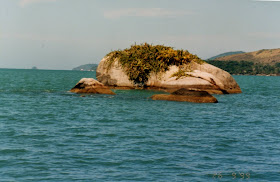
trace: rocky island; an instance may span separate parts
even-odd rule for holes
[[[171,47],[160,45],[151,45],[146,43],[139,45],[134,45],[127,49],[115,51],[111,52],[104,57],[99,64],[96,72],[97,80],[89,79],[83,79],[70,91],[77,93],[96,93],[113,94],[107,89],[154,89],[163,90],[172,94],[168,95],[156,95],[151,98],[154,100],[170,100],[177,101],[200,102],[218,102],[217,99],[209,94],[224,94],[241,93],[241,89],[232,76],[227,72],[205,62],[195,55],[192,54],[185,50],[175,50]],[[99,91],[101,87],[102,92]]]
[[[171,92],[175,91],[181,88],[184,88],[194,90],[206,91],[210,93],[222,94],[237,93],[241,93],[241,89],[232,76],[227,72],[205,62],[195,55],[191,54],[185,50],[175,50],[171,47],[160,45],[151,45],[146,43],[139,45],[132,45],[129,49],[114,51],[106,55],[99,64],[96,73],[98,81],[112,88],[141,88],[162,89]]]

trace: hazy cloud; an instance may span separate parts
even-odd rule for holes
[[[193,12],[189,11],[185,11],[177,10],[179,11],[165,9],[161,8],[128,8],[126,9],[113,10],[105,11],[104,13],[104,17],[110,19],[117,19],[123,17],[175,17],[193,14]]]
[[[20,0],[19,3],[19,4],[21,7],[25,7],[27,5],[36,3],[47,2],[54,2],[57,0]]]

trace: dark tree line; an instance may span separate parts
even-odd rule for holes
[[[253,75],[262,74],[269,75],[273,74],[280,75],[280,63],[276,63],[275,65],[271,65],[256,63],[254,63],[250,61],[224,61],[210,60],[205,61],[230,73],[231,74],[236,74]]]

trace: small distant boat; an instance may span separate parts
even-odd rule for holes
[[[31,68],[35,70],[39,69],[35,66],[33,67]]]

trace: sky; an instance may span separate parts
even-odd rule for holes
[[[280,0],[201,0],[72,0],[0,0],[0,68],[17,68],[28,69],[34,66],[43,69],[69,70],[80,65],[91,63],[98,63],[108,53],[113,50],[129,48],[132,44],[138,44],[146,42],[154,45],[159,44],[186,50],[204,59],[229,51],[242,51],[249,52],[264,49],[280,48]]]

